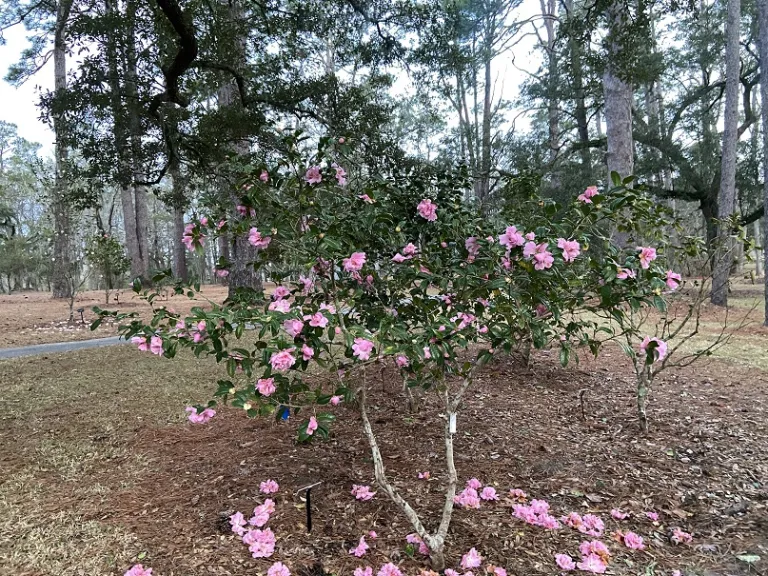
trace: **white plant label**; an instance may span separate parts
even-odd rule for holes
[[[457,424],[456,413],[450,413],[449,416],[449,431],[451,434],[455,434],[457,429]]]

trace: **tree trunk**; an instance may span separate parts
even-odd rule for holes
[[[258,250],[251,246],[246,235],[241,235],[232,239],[231,248],[231,260],[230,274],[228,278],[228,298],[233,298],[240,289],[262,290],[261,278],[254,268],[253,263],[258,258]],[[242,106],[237,88],[234,82],[230,80],[218,90],[219,107],[238,107]],[[222,199],[227,199],[231,202],[232,210],[239,203],[234,182],[229,174],[220,174],[218,184]],[[233,50],[233,58],[235,67],[245,66],[246,54],[246,48],[243,41],[237,41]],[[243,19],[242,9],[236,2],[232,2],[225,9],[231,22],[239,22]],[[249,151],[248,142],[238,141],[230,148],[233,156],[246,156]]]
[[[649,377],[648,373],[649,369],[646,365],[643,365],[641,374],[638,374],[636,397],[637,401],[637,409],[639,425],[642,432],[647,434],[648,430],[647,405],[647,400],[650,388]],[[646,359],[642,359],[643,363]]]
[[[67,185],[66,167],[67,149],[64,135],[65,122],[62,117],[65,107],[57,100],[57,109],[53,116],[54,133],[56,138],[55,159],[55,178],[52,207],[54,222],[53,271],[52,276],[52,294],[54,298],[68,298],[71,294],[71,286],[69,278],[72,273],[72,264],[70,240],[71,230],[71,220],[70,207],[66,199]],[[66,74],[66,44],[65,33],[72,0],[60,0],[57,6],[53,53],[54,67],[54,90],[57,99],[64,97],[67,85]]]
[[[759,27],[759,47],[760,59],[762,63],[760,73],[761,112],[763,147],[764,208],[762,241],[764,254],[764,265],[763,270],[765,277],[765,304],[764,323],[768,327],[768,73],[766,69],[768,61],[768,0],[757,0]]]
[[[577,38],[571,32],[568,42],[570,54],[570,63],[573,85],[573,91],[575,102],[575,117],[579,139],[581,160],[585,176],[591,176],[592,169],[591,164],[591,156],[589,146],[589,134],[587,112],[585,101],[583,78],[583,70],[581,58],[581,47]],[[573,9],[573,0],[566,0],[565,5],[569,18],[574,18]]]
[[[492,82],[491,65],[492,53],[490,47],[486,52],[484,66],[484,75],[485,79],[484,86],[483,114],[482,123],[482,137],[481,160],[480,187],[478,199],[482,205],[486,201],[490,190],[491,152],[491,128]]]
[[[616,63],[626,59],[622,53],[621,39],[624,34],[626,16],[624,3],[614,0],[608,8],[609,35],[607,49],[607,63],[603,78],[604,96],[604,114],[606,125],[608,182],[611,183],[611,173],[616,172],[623,178],[634,173],[633,160],[632,114],[633,94],[632,85],[622,77],[622,71],[616,68]]]
[[[559,190],[560,186],[559,170],[555,166],[559,153],[559,143],[560,133],[559,118],[558,79],[557,56],[555,49],[555,34],[554,23],[557,16],[557,5],[554,0],[540,0],[541,9],[546,33],[546,38],[543,47],[547,57],[547,104],[549,163],[551,172],[550,186],[554,190]]]
[[[740,37],[740,0],[729,0],[726,28],[726,97],[722,151],[720,187],[718,197],[718,210],[717,219],[721,221],[731,216],[735,207],[736,164],[737,157],[739,89],[740,75],[739,41]],[[730,231],[728,226],[720,224],[716,249],[711,297],[711,303],[720,306],[727,306],[728,299],[729,275],[732,263],[733,242],[729,241]]]
[[[131,260],[131,271],[133,276],[141,278],[142,282],[146,283],[150,282],[149,229],[149,215],[147,191],[146,186],[138,183],[146,179],[142,167],[143,162],[141,144],[143,133],[139,116],[139,99],[137,87],[137,63],[135,31],[136,27],[136,0],[128,0],[127,7],[128,32],[126,45],[125,93],[126,97],[130,138],[131,161],[132,171],[132,183],[135,213],[135,225],[133,230],[136,251]]]
[[[763,272],[761,256],[759,247],[760,247],[761,238],[760,237],[760,220],[754,222],[753,227],[753,235],[755,246],[755,272],[756,278],[761,277]]]
[[[189,282],[189,275],[186,260],[186,248],[181,240],[184,233],[185,224],[184,220],[185,210],[180,207],[173,207],[173,228],[174,232],[173,245],[173,272],[175,277],[185,282]],[[176,180],[174,177],[174,188],[176,185]]]

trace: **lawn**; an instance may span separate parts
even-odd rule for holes
[[[296,421],[248,420],[241,411],[225,408],[205,427],[186,423],[183,406],[208,400],[220,373],[214,363],[185,356],[170,361],[123,346],[48,356],[0,362],[0,470],[0,566],[14,575],[120,575],[136,560],[153,567],[156,575],[262,574],[277,559],[299,574],[350,574],[357,565],[399,562],[405,574],[414,575],[427,563],[407,555],[405,535],[412,531],[381,492],[368,502],[357,502],[349,492],[353,483],[374,485],[372,465],[354,406],[335,407],[339,421],[330,440],[306,444],[294,443]],[[616,347],[599,358],[561,369],[555,352],[538,351],[527,368],[505,358],[486,368],[459,415],[457,464],[461,481],[474,477],[496,488],[502,499],[475,510],[457,510],[449,538],[449,564],[456,567],[462,554],[474,545],[487,560],[518,576],[558,574],[552,556],[561,551],[577,557],[582,535],[566,527],[551,533],[514,519],[507,493],[513,487],[549,502],[556,517],[574,511],[598,514],[606,523],[605,538],[615,553],[609,569],[615,574],[730,574],[765,573],[768,562],[768,363],[768,332],[754,325],[741,330],[716,356],[686,369],[665,372],[653,393],[650,412],[652,429],[647,438],[637,435],[629,365]],[[383,366],[372,396],[379,410],[372,415],[390,475],[419,511],[430,510],[433,519],[441,504],[442,432],[434,426],[439,408],[430,396],[422,396],[418,412],[409,413],[396,370]],[[258,483],[269,478],[278,480],[277,510],[269,524],[277,536],[277,550],[270,560],[255,560],[220,520],[237,509],[247,514],[262,498]],[[630,551],[609,539],[614,529],[632,529],[646,539],[645,551]],[[318,481],[323,483],[313,491],[313,532],[306,534],[304,505],[296,489]],[[379,534],[367,555],[359,561],[347,552],[371,529]],[[668,538],[675,525],[695,534],[691,545],[673,546]],[[717,313],[708,311],[703,339],[717,326]],[[627,521],[611,520],[612,507],[633,513]],[[653,510],[661,517],[656,525],[644,515]],[[431,470],[431,480],[417,480],[418,472]],[[582,420],[579,397],[584,397],[586,418]]]

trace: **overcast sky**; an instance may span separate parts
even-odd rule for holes
[[[52,155],[54,139],[52,132],[44,122],[40,121],[37,106],[40,94],[53,88],[53,68],[51,59],[41,70],[24,84],[17,88],[0,79],[0,120],[17,124],[19,136],[42,145],[41,155]],[[514,101],[519,93],[519,86],[527,77],[512,64],[512,53],[499,57],[495,63],[497,78],[497,87],[502,89],[505,98]],[[18,61],[19,56],[27,44],[26,38],[27,32],[22,26],[18,25],[2,33],[6,43],[0,46],[0,78],[4,77],[10,65]],[[535,37],[528,36],[514,48],[516,66],[524,66],[530,71],[535,71],[535,63],[539,61],[539,56],[535,51]],[[529,2],[523,4],[517,14],[518,19],[528,17],[538,12],[537,3]],[[517,122],[517,130],[528,126],[527,118]]]

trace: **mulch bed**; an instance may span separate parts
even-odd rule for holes
[[[554,352],[536,352],[530,368],[506,359],[486,368],[459,413],[456,449],[460,483],[473,476],[496,488],[503,500],[482,505],[480,510],[456,510],[448,542],[448,565],[457,568],[461,555],[474,545],[489,562],[517,576],[558,574],[552,555],[564,551],[577,558],[582,535],[566,526],[553,533],[525,524],[511,516],[512,502],[504,499],[510,488],[523,488],[531,497],[547,499],[557,517],[572,511],[597,513],[607,524],[604,538],[615,554],[608,571],[615,574],[668,573],[677,568],[685,574],[742,574],[751,568],[734,556],[750,552],[764,557],[751,570],[768,562],[768,422],[766,411],[767,374],[717,361],[663,374],[652,394],[650,435],[639,436],[634,411],[633,385],[626,360],[618,350],[609,350],[598,360],[583,360],[580,366],[560,369]],[[273,560],[285,561],[296,575],[349,574],[359,565],[399,562],[405,574],[413,575],[429,564],[421,557],[407,557],[404,536],[414,530],[381,491],[371,502],[357,502],[350,493],[352,484],[374,484],[371,457],[354,407],[341,405],[331,440],[295,444],[296,421],[250,420],[234,409],[225,409],[207,426],[141,428],[130,450],[150,457],[153,470],[137,484],[121,490],[119,464],[98,480],[115,486],[106,501],[92,507],[92,517],[129,528],[148,546],[143,563],[153,567],[157,576],[264,573]],[[419,412],[409,413],[397,372],[387,368],[373,384],[371,415],[391,479],[432,527],[442,505],[443,443],[439,408],[430,395],[422,395]],[[229,532],[221,514],[239,510],[247,515],[265,497],[257,492],[260,482],[269,478],[278,480],[277,509],[269,524],[278,538],[276,553],[268,560],[252,560],[245,545]],[[647,544],[646,551],[630,551],[609,538],[616,528],[641,533]],[[306,534],[304,504],[295,492],[300,486],[323,481],[312,493],[314,529]],[[347,552],[371,529],[379,533],[366,557],[358,560]],[[668,534],[675,525],[695,534],[692,545],[672,546]],[[630,519],[619,523],[609,517],[614,506],[633,513]],[[643,512],[657,510],[661,521],[655,526]],[[431,470],[432,480],[417,480],[417,472]],[[582,389],[586,418],[582,421],[579,397]]]

